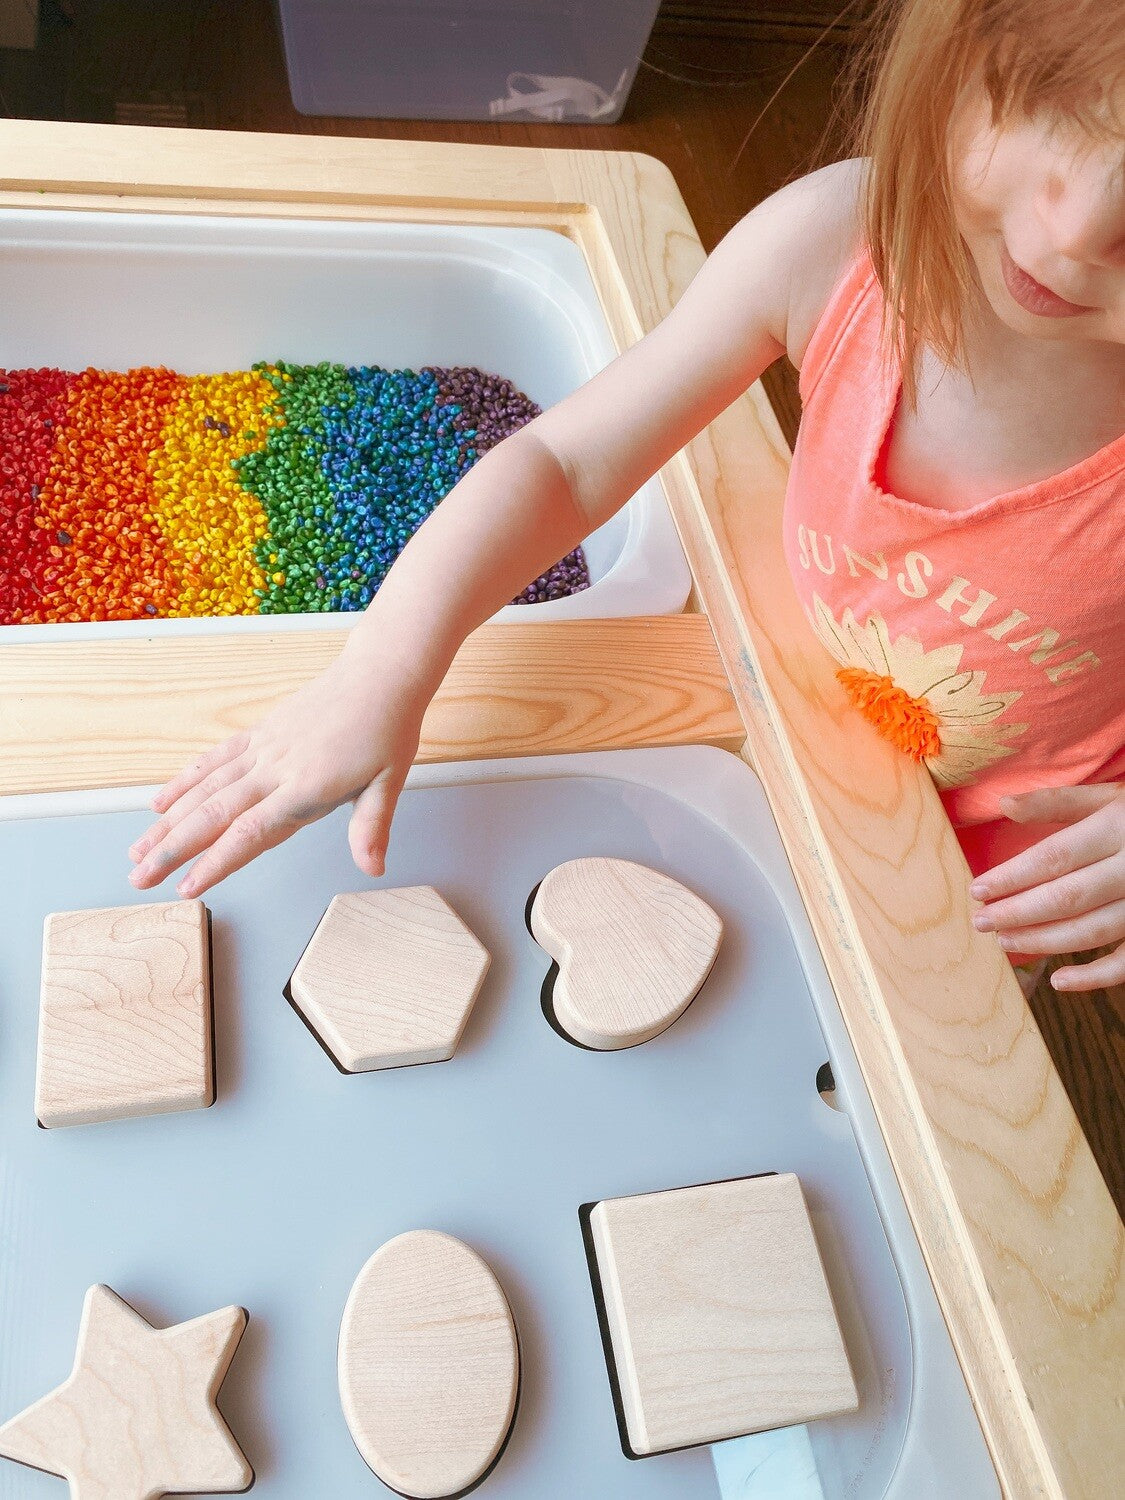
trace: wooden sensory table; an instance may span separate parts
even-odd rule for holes
[[[1125,1469],[1125,1322],[1120,1285],[1124,1230],[1026,1003],[997,944],[971,927],[965,865],[931,782],[849,710],[830,661],[811,633],[786,575],[779,523],[789,452],[761,387],[757,384],[663,469],[661,478],[696,580],[692,611],[681,617],[484,627],[466,645],[426,717],[418,759],[434,761],[651,745],[714,743],[743,756],[762,779],[795,871],[1003,1487],[1013,1497],[1109,1497]],[[672,176],[656,159],[629,154],[78,125],[0,120],[0,205],[549,227],[573,239],[584,252],[615,338],[622,348],[653,326],[680,296],[704,255]],[[159,782],[195,750],[258,718],[270,703],[318,670],[340,646],[339,634],[298,631],[279,635],[0,645],[0,794]]]

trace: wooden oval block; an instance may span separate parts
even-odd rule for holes
[[[464,1243],[444,1233],[426,1230],[406,1233],[385,1243],[363,1267],[350,1293],[341,1324],[338,1365],[341,1400],[351,1434],[366,1463],[385,1484],[411,1500],[440,1500],[466,1492],[485,1476],[502,1451],[514,1419],[519,1383],[519,1350],[514,1322],[502,1288],[485,1261]]]
[[[551,997],[555,1021],[564,1032],[581,1045],[598,1050],[620,1049],[648,1041],[671,1025],[693,1000],[714,963],[722,934],[721,919],[704,901],[671,877],[636,863],[614,858],[594,857],[574,860],[555,868],[545,877],[532,902],[528,920],[533,935],[559,966]]]

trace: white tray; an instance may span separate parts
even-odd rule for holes
[[[552,230],[80,211],[0,209],[0,281],[5,293],[0,327],[0,367],[125,368],[160,364],[186,374],[245,369],[260,359],[416,368],[426,365],[475,366],[506,376],[543,408],[556,403],[612,360],[616,350],[581,250]],[[587,591],[563,599],[499,610],[500,620],[537,620],[673,613],[684,608],[691,579],[659,481],[653,479],[585,543],[592,583]],[[22,640],[354,626],[354,612],[290,616],[0,627],[0,636]]]
[[[54,1386],[68,1373],[85,1287],[103,1280],[157,1323],[180,1321],[232,1302],[248,1307],[252,1321],[221,1402],[270,1500],[346,1500],[386,1492],[353,1449],[336,1397],[335,1352],[340,1316],[354,1275],[380,1242],[410,1227],[440,1227],[474,1244],[496,1270],[515,1309],[525,1362],[521,1407],[508,1451],[479,1493],[486,1500],[714,1500],[719,1487],[706,1448],[629,1461],[620,1446],[578,1218],[579,1205],[607,1197],[775,1170],[797,1172],[806,1192],[861,1395],[860,1411],[809,1426],[825,1500],[997,1500],[997,1483],[835,1001],[759,782],[740,760],[715,749],[669,749],[432,768],[414,774],[397,819],[385,884],[436,884],[491,949],[495,960],[458,1052],[448,1064],[349,1077],[340,1075],[281,996],[292,967],[333,893],[369,886],[349,862],[343,812],[307,829],[226,882],[209,897],[214,919],[218,1102],[210,1111],[41,1132],[33,1108],[40,931],[45,912],[142,900],[125,882],[125,847],[147,822],[138,790],[0,801],[0,868],[21,874],[7,885],[0,957],[0,1421]],[[634,858],[671,872],[716,906],[727,927],[719,961],[695,1003],[662,1037],[629,1051],[599,1055],[567,1044],[542,1016],[539,991],[550,962],[523,926],[529,891],[559,861],[595,852]],[[1,1500],[59,1497],[59,1481],[0,1462]],[[820,1099],[816,1073],[830,1058],[841,1110]]]

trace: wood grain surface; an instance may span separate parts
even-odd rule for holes
[[[47,1128],[208,1107],[214,1100],[208,915],[201,901],[184,901],[55,913],[45,921],[36,1088],[36,1110],[39,1123]]]
[[[584,1047],[610,1051],[643,1043],[667,1029],[685,1011],[710,972],[722,937],[722,920],[701,898],[667,874],[627,860],[593,856],[570,861],[549,871],[539,886],[528,917],[532,934],[559,967],[550,996],[554,1018],[563,1031]]]
[[[338,1364],[341,1400],[350,1432],[365,1461],[386,1485],[412,1500],[441,1500],[476,1484],[498,1459],[514,1419],[519,1385],[519,1349],[515,1326],[503,1289],[484,1260],[465,1243],[438,1231],[420,1230],[404,1233],[380,1247],[360,1272],[350,1294],[341,1325]]]
[[[288,987],[294,1003],[342,1070],[353,1073],[446,1060],[453,1055],[491,962],[488,951],[436,889],[420,886],[362,891],[335,896],[295,968]]]
[[[630,1446],[638,1456],[715,1441],[857,1409],[858,1396],[800,1185],[793,1173],[730,1181],[603,1201],[593,1206],[589,1223]]]
[[[0,794],[163,782],[202,749],[255,722],[274,704],[323,669],[343,647],[344,632],[312,630],[263,635],[231,635],[0,645]],[[466,642],[425,717],[418,759],[423,763],[473,758],[700,742],[737,747],[745,737],[705,617],[688,617],[484,626]]]
[[[1098,1497],[1111,1493],[1125,1467],[1125,1429],[1120,1412],[1125,1331],[1120,1293],[1123,1228],[1029,1010],[997,945],[971,928],[965,865],[932,785],[849,710],[829,659],[810,633],[784,569],[779,523],[789,452],[762,389],[756,385],[661,473],[750,738],[751,759],[762,777],[859,1055],[896,1171],[1002,1482],[1008,1495]],[[299,137],[197,136],[185,131],[97,131],[0,124],[0,200],[50,202],[52,192],[119,207],[160,194],[180,212],[219,198],[247,212],[283,213],[293,203],[379,212],[518,215],[569,216],[568,230],[587,255],[611,326],[622,346],[662,318],[702,263],[703,250],[669,170],[652,158],[565,150],[465,155],[473,148],[303,141]],[[119,766],[134,753],[103,721],[98,738],[102,767]],[[14,674],[24,701],[32,690],[32,667],[0,658],[0,686]],[[586,748],[589,724],[578,744],[557,732],[549,748]],[[31,734],[24,766],[54,737]],[[623,743],[638,725],[619,720]],[[446,742],[454,755],[473,740]],[[3,769],[21,758],[8,748]]]
[[[86,1294],[73,1372],[63,1384],[0,1428],[0,1455],[69,1480],[71,1500],[152,1500],[171,1494],[242,1493],[252,1485],[254,1473],[217,1408],[215,1400],[248,1322],[244,1309],[232,1306],[177,1326],[157,1331],[110,1289],[99,1284]]]

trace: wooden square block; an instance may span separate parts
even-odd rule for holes
[[[590,1211],[589,1223],[629,1447],[638,1456],[706,1443],[856,1409],[857,1393],[798,1179],[786,1173],[602,1201]]]
[[[206,1107],[214,1101],[208,913],[201,901],[188,901],[55,913],[45,921],[36,1097],[37,1115],[42,1126],[53,1127]]]

